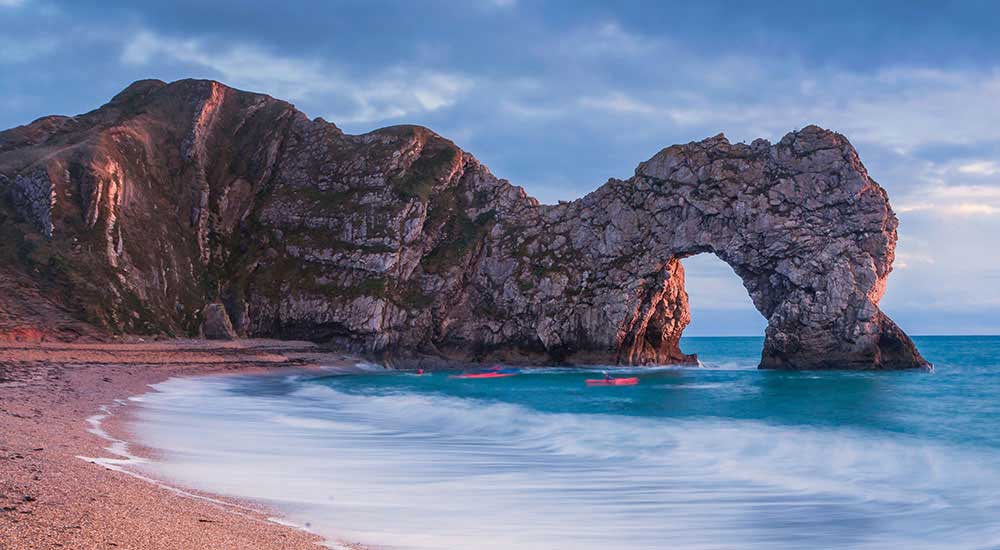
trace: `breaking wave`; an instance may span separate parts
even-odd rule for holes
[[[162,450],[166,460],[154,466],[158,474],[213,492],[264,501],[284,510],[289,518],[333,539],[347,539],[394,548],[564,549],[743,548],[989,548],[1000,544],[1000,462],[996,450],[858,428],[780,425],[756,420],[623,415],[603,410],[599,399],[591,412],[547,412],[515,402],[450,395],[441,391],[372,382],[362,388],[340,387],[337,379],[226,378],[167,381],[142,398],[137,428],[145,444]],[[709,382],[712,391],[726,391],[726,383]]]

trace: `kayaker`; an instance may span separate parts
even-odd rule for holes
[[[611,377],[609,373],[606,371],[602,371],[604,375],[606,383],[611,381]]]

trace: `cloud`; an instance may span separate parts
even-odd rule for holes
[[[506,114],[521,118],[537,119],[544,118],[555,118],[565,116],[571,112],[565,105],[545,105],[534,102],[529,102],[507,99],[502,99],[499,103],[500,109]]]
[[[918,184],[905,187],[902,193],[894,198],[897,212],[902,214],[940,216],[955,218],[972,218],[993,216],[1000,213],[1000,182],[993,179],[1000,173],[1000,166],[991,161],[946,158],[940,161],[927,161],[919,162],[904,155],[900,160],[908,163]]]
[[[980,310],[1000,307],[1000,285],[988,277],[1000,268],[989,237],[1000,232],[1000,216],[990,216],[902,217],[897,252],[896,269],[890,278],[883,304],[889,314],[902,310]],[[919,318],[911,316],[916,323],[922,322]]]
[[[946,208],[946,212],[953,213],[959,215],[991,215],[997,213],[1000,209],[992,205],[986,204],[960,203]]]
[[[694,58],[689,62],[701,68],[694,73],[686,67],[676,68],[682,85],[660,84],[652,68],[644,77],[650,80],[650,86],[625,88],[621,83],[610,81],[580,103],[580,107],[641,117],[652,114],[666,115],[664,120],[675,126],[725,128],[727,133],[745,139],[762,136],[776,138],[789,129],[815,123],[841,131],[856,141],[876,143],[904,153],[929,144],[970,144],[987,140],[1000,140],[1000,127],[990,116],[1000,92],[1000,74],[996,71],[941,71],[892,69],[872,74],[840,72],[817,73],[796,69],[786,73],[776,65],[765,68],[751,61],[744,68],[737,68],[742,63],[724,58]],[[971,166],[971,170],[989,170],[1000,173],[1000,167],[991,162]],[[745,89],[757,90],[751,98],[740,92]]]
[[[927,212],[935,214],[951,216],[988,216],[1000,213],[1000,186],[968,185],[939,185],[923,188],[918,192],[909,195],[919,197],[918,202],[904,201],[895,209],[901,213],[914,213]]]
[[[781,21],[724,30],[734,38],[714,39],[711,32],[682,28],[685,13],[670,7],[674,26],[651,25],[662,16],[653,8],[610,10],[575,4],[573,10],[543,8],[514,0],[484,0],[443,8],[420,22],[404,17],[369,17],[379,10],[364,3],[284,14],[282,18],[244,25],[267,10],[205,27],[202,14],[185,12],[174,18],[147,2],[95,11],[73,3],[0,0],[0,15],[10,20],[0,35],[0,66],[5,88],[0,115],[12,125],[58,110],[78,112],[92,107],[114,87],[139,77],[204,77],[288,99],[351,130],[364,130],[381,121],[425,123],[462,142],[502,177],[508,177],[548,203],[586,194],[607,177],[628,175],[636,164],[662,147],[724,132],[734,141],[778,137],[812,122],[842,132],[856,145],[871,174],[886,187],[901,221],[896,273],[891,280],[885,304],[915,308],[1000,308],[1000,258],[991,253],[991,236],[1000,232],[1000,127],[994,115],[1000,91],[1000,63],[981,39],[970,35],[959,59],[953,44],[934,49],[934,55],[888,55],[881,37],[876,55],[856,57],[857,49],[819,33],[790,37],[780,31]],[[710,305],[729,279],[735,296],[745,296],[735,275],[706,271],[695,264],[688,270],[692,290],[706,289],[696,306]],[[344,30],[302,40],[288,31],[302,16],[318,21],[326,17],[351,22]],[[720,298],[717,307],[737,306]]]
[[[165,61],[200,67],[210,71],[228,84],[265,92],[278,97],[295,100],[323,96],[348,106],[330,117],[337,123],[369,122],[400,118],[418,113],[435,111],[451,106],[475,85],[473,80],[461,74],[398,66],[376,71],[371,75],[353,77],[337,66],[332,66],[317,59],[299,58],[275,54],[252,44],[232,44],[214,47],[201,40],[171,38],[143,30],[123,47],[121,59],[125,64],[142,65]]]
[[[898,212],[903,213],[918,212],[933,209],[935,204],[926,202],[922,202],[920,203],[905,203],[896,207],[895,210]]]
[[[632,113],[645,115],[652,114],[661,114],[667,111],[656,106],[636,99],[621,92],[614,92],[610,94],[602,97],[583,97],[579,102],[580,106],[587,109],[593,109],[621,113]]]
[[[586,23],[560,33],[545,35],[535,46],[535,51],[540,57],[570,65],[597,61],[616,60],[644,55],[660,47],[666,43],[665,39],[658,37],[651,38],[625,29],[614,18]]]
[[[602,125],[612,132],[625,127],[633,135],[684,135],[692,138],[724,131],[733,139],[780,138],[786,131],[812,123],[842,131],[856,143],[875,144],[904,155],[929,144],[1000,140],[1000,127],[989,116],[1000,93],[1000,73],[996,70],[945,70],[921,67],[890,67],[863,73],[809,66],[792,55],[776,61],[742,53],[696,51],[665,37],[634,32],[612,19],[591,22],[547,37],[528,50],[541,67],[497,70],[495,66],[473,66],[466,72],[444,71],[406,64],[347,70],[344,64],[316,58],[288,56],[248,43],[215,44],[204,40],[170,37],[146,30],[131,37],[122,51],[122,60],[132,65],[149,65],[164,61],[199,67],[227,82],[292,100],[321,99],[333,104],[324,115],[343,125],[407,118],[457,106],[457,110],[490,109],[523,120],[583,120],[595,128]],[[967,166],[965,175],[992,175],[1000,171],[995,163],[985,161]]]
[[[935,264],[936,262],[935,258],[929,254],[925,253],[914,253],[901,251],[896,254],[894,265],[894,269],[907,269],[916,264]]]
[[[884,89],[878,89],[878,82],[886,77],[884,73],[872,81],[857,77],[853,79],[858,85],[868,89],[866,97],[854,99],[847,103],[843,118],[845,123],[857,128],[866,138],[907,149],[933,143],[968,144],[985,140],[1000,140],[1000,127],[985,114],[990,112],[1000,91],[1000,75],[996,70],[982,71],[956,70],[951,71],[909,70],[892,70],[891,82],[896,83]]]
[[[593,26],[589,26],[576,31],[577,40],[562,41],[573,49],[574,54],[626,56],[647,53],[661,45],[661,41],[648,38],[638,33],[626,31],[617,21],[609,20]]]
[[[961,165],[957,168],[960,173],[981,176],[990,176],[1000,174],[1000,165],[992,161],[979,161]]]
[[[962,202],[963,203],[946,203],[942,204],[936,203],[905,204],[898,208],[899,212],[904,213],[924,212],[926,211],[948,216],[967,216],[992,215],[1000,212],[1000,207],[989,204],[982,204]]]
[[[738,139],[779,138],[784,132],[813,123],[837,129],[858,142],[868,142],[905,153],[929,144],[971,144],[987,140],[1000,141],[1000,127],[992,116],[1000,90],[1000,67],[982,69],[893,66],[854,71],[834,66],[818,66],[789,51],[777,58],[754,55],[752,50],[742,51],[696,49],[665,36],[637,33],[612,19],[591,23],[543,37],[532,50],[544,66],[540,73],[551,95],[578,109],[566,109],[565,117],[604,113],[610,116],[628,116],[663,133],[685,128],[690,132],[722,130]],[[507,96],[503,99],[530,111],[530,98]]]
[[[709,110],[662,106],[635,98],[621,92],[614,92],[608,95],[597,97],[583,97],[578,102],[578,106],[584,109],[608,113],[615,115],[627,115],[637,117],[653,125],[666,123],[681,127],[710,123],[711,118]]]
[[[474,82],[465,76],[445,73],[413,71],[400,68],[393,68],[381,75],[357,84],[347,84],[342,78],[331,83],[331,90],[345,93],[354,100],[355,107],[352,111],[331,115],[334,120],[340,123],[364,123],[392,119],[398,119],[415,113],[436,111],[454,105],[459,98],[474,86]]]

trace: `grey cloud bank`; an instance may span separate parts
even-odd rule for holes
[[[124,3],[8,1],[0,2],[0,24],[10,31],[0,41],[0,126],[8,128],[51,113],[73,114],[92,108],[135,79],[203,77],[293,100],[306,114],[325,117],[351,133],[402,122],[424,124],[454,139],[495,171],[546,202],[578,197],[610,177],[627,177],[636,163],[667,143],[684,142],[723,131],[734,141],[761,136],[776,140],[786,130],[814,123],[841,131],[854,142],[875,179],[887,188],[901,218],[899,256],[882,306],[910,333],[1000,333],[1000,264],[994,240],[1000,229],[1000,125],[994,112],[1000,89],[1000,68],[996,64],[995,7],[979,4],[943,8],[922,3],[838,4],[838,8],[802,3],[740,8],[720,3],[688,6],[633,3],[613,8],[590,2],[517,2],[427,3],[422,5],[293,3],[246,6],[233,2],[179,2],[157,7]],[[694,315],[722,319],[751,307],[736,276],[710,268],[711,260],[686,260]],[[750,315],[744,333],[760,334]],[[918,17],[933,7],[936,17]]]

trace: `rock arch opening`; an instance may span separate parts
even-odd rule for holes
[[[691,321],[683,332],[680,347],[684,353],[697,355],[702,363],[710,365],[735,362],[755,366],[760,359],[767,321],[757,309],[741,279],[728,264],[712,253],[703,253],[681,259],[685,274],[685,289],[687,293]],[[724,337],[730,340],[720,341],[717,337]]]
[[[755,307],[741,279],[730,266],[713,254],[704,253],[682,259],[685,275],[686,289],[691,315],[691,322],[684,331],[684,337],[741,336],[763,337],[768,322]]]

